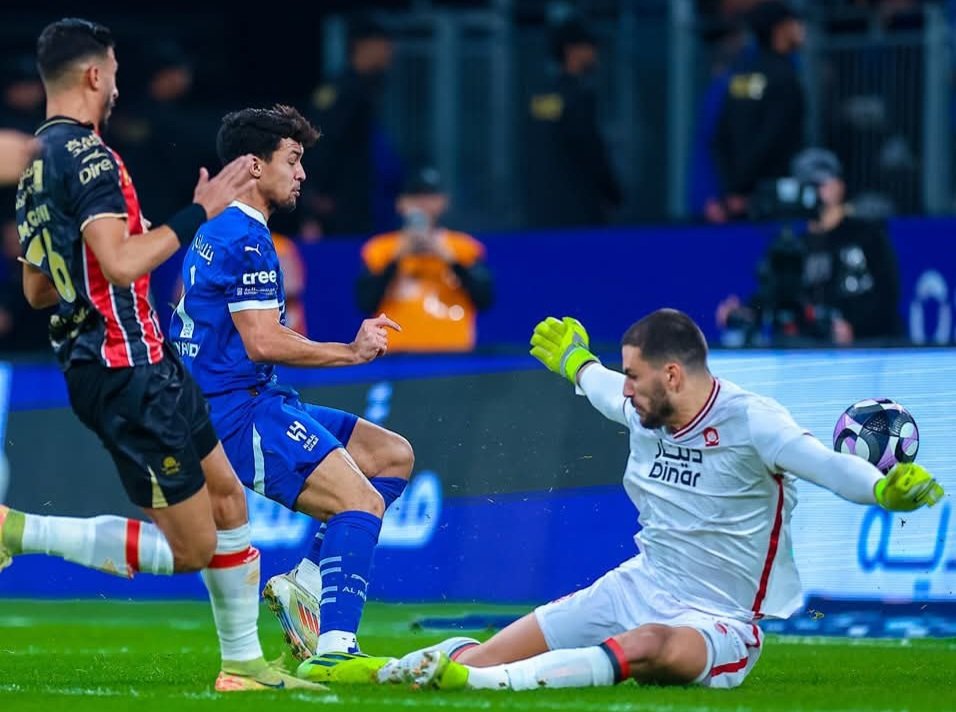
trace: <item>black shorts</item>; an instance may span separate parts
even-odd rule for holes
[[[209,408],[198,387],[177,356],[166,348],[163,360],[156,364],[129,368],[110,368],[95,362],[72,364],[66,372],[66,381],[73,410],[84,424],[98,435],[117,466],[124,487],[132,504],[147,508],[162,508],[184,501],[200,490],[205,482],[200,462],[217,446],[218,438],[210,421]]]

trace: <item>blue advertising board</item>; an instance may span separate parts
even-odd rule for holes
[[[732,292],[744,298],[754,292],[756,267],[778,229],[771,225],[736,225],[728,226],[671,226],[481,234],[496,287],[496,304],[478,318],[478,346],[524,345],[534,324],[548,314],[573,315],[585,322],[595,342],[614,343],[636,317],[665,305],[684,310],[696,319],[712,342],[719,336],[714,317],[718,303]],[[915,343],[956,344],[953,315],[956,304],[956,225],[954,219],[909,218],[890,221],[889,230],[899,261],[901,292],[899,313]],[[320,340],[346,340],[352,338],[362,317],[354,301],[355,281],[360,269],[360,240],[331,240],[300,246],[308,276],[305,301],[310,336]],[[181,259],[173,258],[154,274],[154,294],[163,327],[167,328]]]

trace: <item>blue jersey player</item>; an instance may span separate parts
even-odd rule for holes
[[[171,339],[211,405],[213,424],[242,483],[259,494],[324,522],[306,555],[294,570],[271,579],[263,591],[295,654],[300,660],[316,654],[359,653],[355,635],[364,605],[373,550],[379,536],[384,510],[405,488],[413,466],[413,451],[405,438],[345,412],[301,402],[295,390],[277,383],[275,365],[339,366],[369,362],[387,351],[387,330],[400,327],[383,315],[363,322],[353,343],[318,343],[285,327],[283,277],[267,221],[276,209],[294,209],[305,174],[301,162],[303,151],[318,139],[317,131],[293,108],[279,105],[268,109],[245,109],[225,116],[217,138],[217,150],[223,163],[243,154],[253,154],[252,187],[220,215],[204,224],[197,232],[183,264],[184,295],[172,318]]]

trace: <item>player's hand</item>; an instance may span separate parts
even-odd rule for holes
[[[214,177],[210,179],[208,170],[204,167],[200,169],[199,178],[194,191],[193,202],[200,204],[206,211],[207,219],[213,218],[225,209],[230,203],[252,187],[255,181],[250,171],[253,164],[253,156],[245,155],[235,159],[228,164]]]
[[[559,320],[554,317],[548,317],[535,326],[531,340],[530,354],[540,361],[551,371],[567,378],[572,384],[576,383],[577,372],[586,363],[593,361],[600,362],[589,350],[589,337],[582,324],[569,316]]]
[[[943,488],[926,469],[916,463],[897,463],[885,477],[877,482],[874,488],[874,494],[879,505],[888,511],[911,511],[923,506],[932,506],[944,496]]]
[[[361,325],[355,339],[350,346],[355,353],[358,360],[363,363],[371,361],[387,352],[388,344],[388,329],[401,331],[401,326],[381,313],[378,317],[364,320]]]

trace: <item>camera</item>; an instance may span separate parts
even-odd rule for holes
[[[430,243],[429,238],[431,230],[431,224],[427,214],[420,210],[416,209],[411,209],[404,215],[403,230],[408,237],[412,246],[412,252],[428,252]]]
[[[818,218],[823,208],[818,183],[802,181],[794,177],[786,177],[773,180],[761,181],[756,187],[750,202],[750,217],[755,220],[810,220]]]
[[[804,268],[806,256],[806,246],[802,238],[786,226],[772,242],[757,271],[758,288],[749,306],[736,309],[728,313],[722,344],[729,347],[752,346],[769,347],[812,345],[830,339],[834,319],[840,315],[833,308],[812,304],[807,298],[804,287]]]

